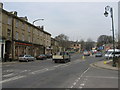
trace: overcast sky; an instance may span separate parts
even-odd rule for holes
[[[46,31],[52,34],[53,38],[54,37],[62,33],[68,36],[69,36],[70,40],[74,40],[74,41],[83,39],[86,40],[89,38],[90,38],[95,41],[96,41],[99,36],[102,35],[112,35],[111,28],[111,20],[110,16],[106,18],[104,15],[104,10],[105,6],[109,5],[109,6],[113,7],[114,11],[115,30],[117,34],[118,27],[117,23],[118,18],[117,3],[115,2],[4,2],[4,9],[8,11],[16,11],[18,12],[18,16],[22,17],[23,16],[27,16],[30,23],[31,22],[35,20],[35,19],[44,18],[44,21],[39,21],[35,22],[35,25],[39,26],[44,25]]]

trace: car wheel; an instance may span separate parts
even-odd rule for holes
[[[64,64],[65,63],[68,61],[64,60]]]
[[[53,61],[56,63],[57,63],[57,61]]]
[[[29,60],[26,60],[26,62],[29,62]]]

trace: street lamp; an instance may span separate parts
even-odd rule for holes
[[[37,19],[33,21],[33,26],[35,22],[41,20],[43,21],[45,19]]]
[[[33,26],[35,22],[41,20],[43,21],[44,19],[37,19],[33,21]],[[32,49],[35,50],[33,49],[33,43],[32,43]],[[32,35],[33,35],[33,31],[32,31]],[[32,38],[32,41],[33,41],[33,38]],[[44,27],[42,26],[42,28]],[[34,53],[34,52],[33,53]],[[33,55],[34,55],[34,54]]]
[[[108,13],[109,15],[108,10],[111,14],[112,24],[112,28],[113,40],[113,65],[111,66],[116,67],[115,54],[115,42],[114,38],[115,40],[114,33],[114,27],[113,14],[113,8],[109,6],[106,6],[105,9],[105,14],[104,12],[105,17],[108,17]]]

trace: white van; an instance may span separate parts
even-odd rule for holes
[[[114,50],[113,49],[109,49],[105,55],[105,59],[106,58],[108,59],[113,58]],[[115,49],[115,55],[116,57],[120,57],[120,49]]]

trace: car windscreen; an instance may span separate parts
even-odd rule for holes
[[[109,51],[105,54],[111,54],[112,52],[113,51]]]

